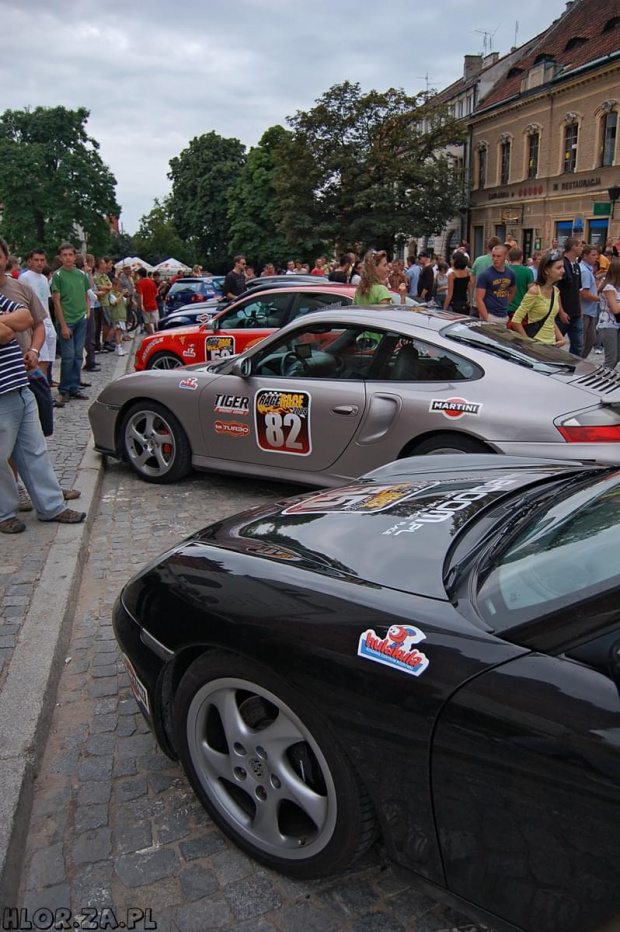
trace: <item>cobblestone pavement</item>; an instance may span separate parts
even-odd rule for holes
[[[388,932],[477,932],[482,928],[414,891],[388,867],[380,850],[372,850],[345,875],[323,881],[295,882],[259,866],[230,844],[195,799],[180,767],[159,752],[136,706],[121,666],[111,626],[111,607],[123,583],[146,561],[200,526],[249,506],[295,493],[294,487],[202,474],[170,488],[142,483],[123,465],[111,462],[107,469],[76,610],[72,639],[61,678],[54,716],[35,789],[19,905],[28,909],[65,907],[79,914],[86,907],[113,907],[120,921],[126,909],[150,909],[158,932],[207,932],[213,928],[233,932]]]
[[[26,532],[9,538],[2,535],[3,557],[0,563],[0,689],[2,688],[22,623],[29,609],[32,596],[58,529],[56,524],[39,522],[33,512],[19,514],[28,526]],[[72,488],[76,482],[77,470],[90,439],[88,416],[89,401],[73,401],[64,408],[54,410],[55,422],[54,434],[48,441],[51,458],[62,488]],[[91,373],[83,372],[83,380],[92,384],[84,391],[92,400],[111,380],[118,358],[113,354],[103,353],[96,356],[102,371]],[[56,379],[60,372],[60,361],[56,360],[54,371]],[[79,499],[71,505],[79,510]]]

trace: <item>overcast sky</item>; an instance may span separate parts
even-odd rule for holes
[[[305,110],[329,87],[344,80],[359,81],[364,90],[403,87],[411,94],[429,85],[440,90],[462,75],[463,55],[481,53],[484,39],[477,29],[493,33],[493,49],[504,55],[514,43],[517,19],[519,45],[545,29],[565,8],[565,0],[523,0],[513,7],[488,0],[443,0],[442,4],[386,0],[380,3],[285,0],[148,0],[93,2],[0,0],[4,38],[0,65],[1,109],[40,106],[88,107],[91,113],[87,132],[100,142],[102,157],[117,178],[122,225],[129,234],[135,232],[140,218],[169,189],[168,162],[195,136],[211,131],[240,139],[248,147],[255,144],[265,130],[300,109]]]

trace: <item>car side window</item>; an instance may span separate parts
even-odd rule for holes
[[[278,328],[283,325],[292,299],[291,293],[266,296],[259,298],[249,299],[226,312],[218,319],[218,329],[249,329]]]
[[[383,332],[372,332],[359,327],[351,327],[343,323],[313,326],[309,323],[307,328],[301,328],[261,349],[252,356],[252,375],[287,378],[296,377],[312,379],[319,378],[346,380],[365,379],[368,375],[385,337]]]
[[[396,340],[392,353],[384,359],[382,369],[376,378],[389,381],[440,382],[473,380],[481,377],[482,372],[477,365],[443,348],[409,337],[394,335]]]
[[[291,316],[291,320],[304,316],[315,311],[329,307],[340,306],[348,306],[352,303],[352,299],[346,295],[342,295],[331,293],[319,294],[313,293],[311,294],[301,294]]]

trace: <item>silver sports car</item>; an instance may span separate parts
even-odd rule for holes
[[[416,311],[384,306],[377,308],[335,308],[301,318],[239,356],[181,370],[140,372],[127,375],[106,387],[89,411],[97,451],[126,459],[139,476],[150,482],[171,482],[181,478],[193,468],[269,477],[321,486],[334,486],[398,458],[431,453],[487,452],[620,464],[620,374],[508,331],[499,323],[486,323],[441,312]]]

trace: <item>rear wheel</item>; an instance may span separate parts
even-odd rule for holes
[[[181,359],[173,353],[165,351],[156,353],[147,361],[146,369],[150,369],[167,370],[184,366]]]
[[[156,483],[170,483],[180,480],[191,471],[191,450],[187,436],[177,418],[163,406],[155,402],[145,401],[136,403],[125,414],[121,427],[121,444],[124,457],[139,476],[146,481]]]
[[[182,764],[199,799],[223,831],[242,849],[266,865],[299,878],[318,877],[344,868],[372,844],[376,819],[368,796],[329,728],[316,711],[283,680],[269,670],[232,654],[215,652],[197,659],[183,676],[175,700],[175,742]]]
[[[408,455],[450,454],[461,453],[471,453],[488,454],[493,452],[487,445],[471,437],[446,432],[429,438],[421,442],[410,450]]]

